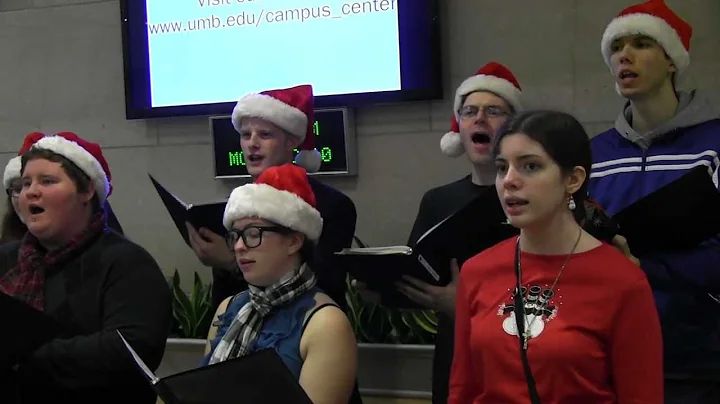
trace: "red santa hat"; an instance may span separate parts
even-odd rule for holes
[[[239,133],[242,119],[246,117],[254,117],[266,120],[278,126],[300,140],[300,151],[295,159],[296,163],[308,172],[317,172],[321,164],[321,155],[315,148],[313,126],[314,122],[313,89],[311,85],[301,85],[296,87],[266,91],[259,93],[248,94],[239,100],[232,113],[232,124]]]
[[[631,6],[621,11],[619,15],[611,21],[606,28],[601,41],[601,51],[607,65],[610,66],[610,60],[612,53],[612,44],[616,39],[631,35],[644,35],[653,39],[661,45],[666,53],[673,62],[677,70],[676,77],[680,76],[690,64],[690,43],[692,35],[692,27],[677,15],[661,0],[649,0],[643,3]]]
[[[230,195],[224,212],[223,225],[230,230],[234,221],[244,218],[253,217],[261,218],[302,233],[311,241],[317,241],[321,234],[323,226],[323,220],[319,212],[316,208],[316,199],[308,180],[307,174],[305,170],[293,164],[287,164],[268,168],[252,183],[235,188]]]
[[[40,139],[46,135],[40,132],[32,132],[25,136],[23,143],[18,152],[17,156],[12,158],[7,164],[5,168],[3,182],[5,190],[10,188],[12,181],[20,178],[22,166],[21,165],[22,155],[26,152]]]
[[[72,162],[90,178],[94,185],[95,191],[101,205],[104,204],[108,196],[112,193],[111,176],[108,164],[102,153],[100,145],[86,140],[71,132],[61,132],[54,135],[48,135],[41,138],[32,145],[32,149],[39,149],[48,150],[66,158]]]
[[[521,87],[512,72],[506,67],[496,62],[491,62],[481,67],[473,76],[464,80],[457,89],[454,97],[453,110],[454,114],[452,119],[450,131],[445,134],[441,139],[440,146],[443,153],[448,156],[455,157],[462,155],[464,150],[460,136],[458,123],[460,119],[458,111],[462,106],[463,98],[471,93],[479,91],[487,91],[495,94],[502,98],[516,111],[522,110],[522,105],[521,101],[522,93]]]

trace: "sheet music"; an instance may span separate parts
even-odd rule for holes
[[[453,213],[442,220],[433,226],[420,236],[416,242],[415,243],[416,245],[420,243],[423,239],[448,220],[455,214]]]
[[[193,206],[190,204],[188,204],[183,201],[175,195],[165,189],[166,192],[171,196],[187,210],[191,208]]]
[[[154,386],[160,379],[150,370],[144,362],[125,339],[120,331],[116,330],[126,347],[133,357],[135,361],[151,382]]]
[[[411,255],[413,251],[411,247],[405,246],[388,246],[386,247],[376,247],[354,248],[346,248],[336,253],[338,255],[393,255],[398,254],[407,255]]]
[[[165,194],[170,196],[183,206],[186,210],[190,208],[191,206],[186,203],[169,191],[161,184],[150,174],[148,172],[148,175],[153,183],[153,184],[158,191]]]

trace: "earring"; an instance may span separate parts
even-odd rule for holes
[[[573,197],[571,195],[568,199],[568,208],[571,210],[575,210],[576,208],[576,203]]]

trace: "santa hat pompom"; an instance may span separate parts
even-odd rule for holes
[[[464,148],[459,134],[452,132],[447,132],[441,139],[440,145],[442,153],[450,157],[456,157],[461,156],[464,152]]]
[[[450,131],[445,134],[441,139],[440,146],[443,153],[450,157],[457,157],[464,154],[464,149],[459,132],[459,110],[462,106],[463,98],[471,93],[479,91],[485,91],[493,93],[502,98],[516,111],[522,110],[522,90],[515,76],[508,68],[501,64],[496,62],[491,62],[481,67],[473,76],[464,80],[456,90],[453,101],[453,117]]]
[[[294,87],[264,91],[258,94],[249,94],[240,99],[233,110],[232,121],[235,128],[239,133],[243,117],[254,117],[263,119],[276,125],[300,141],[300,152],[296,157],[296,164],[304,168],[310,174],[318,171],[322,162],[321,156],[314,148],[314,102],[313,89],[311,85],[300,85]]]
[[[304,168],[308,173],[314,173],[318,171],[321,165],[322,161],[320,152],[314,149],[310,150],[302,150],[296,155],[295,159],[295,163],[300,166]]]
[[[463,146],[459,131],[459,126],[456,118],[453,116],[451,124],[451,130],[441,137],[440,146],[442,153],[449,157],[456,157],[461,156],[464,152],[464,146]]]

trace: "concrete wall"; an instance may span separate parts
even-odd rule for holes
[[[112,168],[115,190],[110,200],[129,236],[149,250],[168,274],[177,268],[185,275],[197,270],[208,280],[210,272],[204,269],[181,240],[145,174],[149,171],[186,201],[200,202],[222,198],[238,183],[217,181],[212,178],[212,154],[206,117],[131,121],[125,120],[119,5],[117,0],[0,0],[0,162],[2,166],[17,150],[25,133],[34,130],[51,131],[70,130],[102,144]],[[515,0],[506,2],[479,0],[442,0],[442,39],[446,97],[444,101],[362,108],[356,111],[359,158],[359,177],[352,179],[331,179],[325,180],[349,194],[356,203],[359,216],[357,235],[370,245],[405,243],[423,191],[465,175],[469,169],[464,158],[451,160],[442,156],[437,143],[450,124],[452,93],[461,80],[492,59],[508,65],[516,73],[533,106],[563,109],[576,114],[592,134],[610,125],[623,102],[614,92],[612,79],[599,53],[599,43],[605,24],[630,0]],[[688,85],[705,87],[720,102],[720,0],[667,0],[672,7],[695,26]]]

